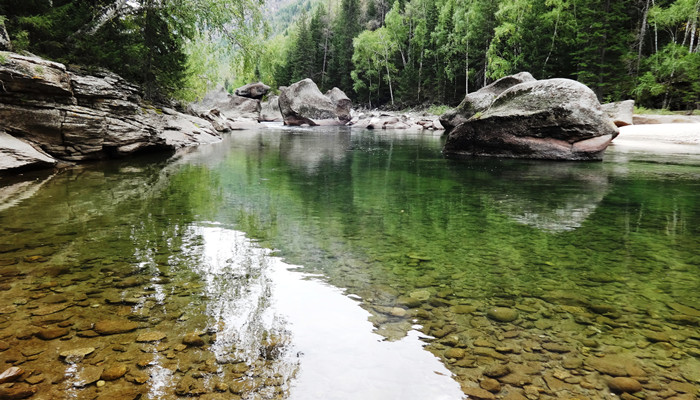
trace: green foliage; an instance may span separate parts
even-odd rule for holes
[[[697,0],[618,1],[604,0],[397,0],[392,3],[385,0],[366,0],[364,15],[357,0],[342,0],[336,10],[329,8],[322,19],[311,13],[299,18],[297,25],[277,42],[285,42],[288,50],[274,53],[285,61],[271,64],[275,83],[285,85],[306,77],[312,78],[324,89],[337,85],[357,101],[377,106],[393,102],[406,106],[434,103],[456,105],[464,96],[508,74],[529,70],[537,79],[560,77],[579,80],[593,89],[602,102],[633,97],[648,107],[697,108],[697,55],[700,50],[700,7]]]
[[[438,115],[438,116],[443,114],[451,109],[451,107],[447,105],[432,105],[425,111],[433,115]]]
[[[256,60],[254,49],[259,32],[266,32],[259,8],[263,0],[52,0],[5,0],[0,6],[0,13],[7,17],[6,25],[16,51],[24,50],[68,64],[79,65],[90,69],[107,68],[142,86],[147,99],[161,99],[175,95],[184,98],[196,97],[203,89],[203,83],[197,79],[207,75],[204,80],[208,84],[214,84],[211,78],[217,75],[215,66],[205,61],[201,48],[208,47],[210,52],[223,47],[235,48],[243,59]],[[213,67],[214,71],[204,71]]]

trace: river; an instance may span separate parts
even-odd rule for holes
[[[622,383],[639,390],[647,398],[694,398],[700,383],[700,152],[666,147],[660,152],[622,140],[608,149],[604,162],[578,163],[490,159],[447,160],[441,156],[442,138],[430,134],[350,130],[346,128],[274,128],[232,133],[221,142],[175,153],[83,165],[50,174],[38,172],[0,180],[0,373],[15,365],[24,372],[2,388],[42,399],[171,399],[187,396],[204,399],[346,399],[579,398],[610,399]]]

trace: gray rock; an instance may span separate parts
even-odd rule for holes
[[[510,322],[516,320],[518,316],[518,312],[514,309],[503,307],[496,307],[487,309],[487,316],[491,319],[501,322]]]
[[[267,101],[261,103],[260,121],[277,122],[284,121],[279,107],[279,96],[269,96]]]
[[[619,131],[602,109],[593,91],[584,85],[575,81],[566,79],[551,79],[518,84],[502,92],[494,101],[489,109],[480,115],[476,115],[466,122],[461,124],[450,133],[443,150],[447,156],[486,156],[562,160],[601,160],[604,150]]]
[[[634,107],[634,100],[625,100],[625,101],[603,104],[602,106],[603,110],[612,120],[614,124],[618,127],[626,126],[633,124]]]
[[[336,105],[327,97],[320,92],[317,86],[312,80],[308,78],[288,86],[280,88],[279,104],[285,125],[294,126],[307,125],[311,126],[326,125],[342,125],[345,123],[338,118]]]
[[[352,103],[348,96],[341,90],[335,87],[330,90],[326,92],[325,96],[329,98],[336,107],[336,113],[338,118],[343,121],[348,121],[352,118],[350,116],[352,107]]]
[[[258,120],[260,115],[261,106],[259,100],[236,95],[229,94],[222,86],[204,95],[203,99],[196,103],[190,104],[189,109],[190,113],[197,116],[207,115],[211,110],[215,110],[226,118],[232,120],[245,119]]]
[[[270,87],[266,85],[261,82],[256,82],[245,85],[235,90],[235,95],[247,98],[255,99],[260,100],[270,91]]]
[[[616,377],[611,379],[607,382],[609,387],[613,392],[618,393],[632,393],[637,392],[642,390],[642,386],[640,382],[632,378],[624,377]]]
[[[0,171],[5,170],[35,168],[45,168],[54,166],[58,161],[44,152],[34,147],[29,143],[14,137],[0,130]]]
[[[100,366],[88,365],[78,370],[73,383],[73,387],[84,387],[96,382],[99,380],[104,368]]]
[[[440,117],[439,121],[447,133],[460,124],[466,121],[477,113],[486,111],[491,105],[497,96],[507,89],[521,83],[535,81],[535,79],[529,72],[522,72],[517,74],[504,77],[474,92],[467,94],[462,102],[454,109],[448,111]]]
[[[8,61],[0,65],[0,79],[5,87],[0,102],[0,118],[5,132],[0,139],[0,170],[15,168],[45,167],[54,165],[58,160],[77,161],[99,159],[125,155],[144,150],[172,150],[187,146],[221,140],[212,124],[205,120],[189,116],[167,108],[159,109],[142,103],[138,87],[109,72],[99,72],[93,76],[66,71],[65,65],[33,57],[27,57],[7,52]],[[24,145],[23,150],[32,154],[19,153],[15,148],[18,142],[7,137],[19,137],[36,150],[32,152]],[[36,156],[36,151],[46,153],[40,156]]]
[[[25,371],[19,367],[10,367],[3,371],[0,375],[0,384],[8,382],[13,382],[19,379]]]

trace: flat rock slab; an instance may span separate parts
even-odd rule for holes
[[[162,340],[166,338],[166,334],[162,332],[156,331],[149,331],[151,332],[146,332],[141,334],[136,338],[136,342],[156,342]]]
[[[16,367],[10,367],[0,374],[0,383],[12,382],[16,380],[25,372],[22,368]]]
[[[79,370],[75,377],[75,381],[73,384],[74,387],[84,387],[96,382],[100,379],[104,368],[99,366],[88,365]]]
[[[94,331],[102,335],[107,335],[125,333],[135,330],[139,327],[138,323],[127,320],[104,320],[96,323],[94,327]]]
[[[65,350],[59,353],[60,357],[65,359],[67,362],[71,363],[80,360],[86,356],[92,353],[96,350],[94,347],[84,347],[78,348],[73,349]]]

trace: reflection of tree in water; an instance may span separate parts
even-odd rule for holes
[[[222,234],[217,243],[206,240],[217,229],[193,226],[194,220],[210,218],[221,206],[221,194],[211,188],[217,185],[218,175],[202,165],[146,164],[135,162],[66,171],[38,184],[43,186],[0,213],[3,235],[17,245],[3,249],[0,260],[19,272],[9,280],[3,276],[3,283],[13,283],[0,307],[18,310],[3,317],[0,335],[25,331],[26,321],[46,329],[67,319],[74,334],[54,348],[19,364],[39,374],[62,370],[64,377],[55,384],[48,378],[36,385],[41,396],[58,398],[65,394],[79,398],[96,397],[94,384],[82,384],[88,372],[112,366],[124,366],[128,371],[123,378],[110,382],[98,391],[103,395],[165,399],[225,392],[247,398],[284,398],[297,361],[286,357],[285,349],[289,338],[283,323],[268,308],[269,287],[264,250],[257,249],[240,234]],[[118,320],[117,326],[136,322],[138,329],[106,336],[96,335],[91,326],[102,320]],[[64,364],[57,352],[89,346],[97,349],[75,364]],[[14,352],[34,354],[37,339],[19,341]],[[160,331],[165,336],[154,343],[137,339],[150,332],[158,337]],[[13,193],[36,185],[12,186]],[[44,300],[59,296],[58,307]],[[59,311],[46,316],[42,310],[55,308]],[[16,306],[12,301],[27,298]],[[211,245],[218,246],[212,254]]]

